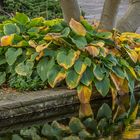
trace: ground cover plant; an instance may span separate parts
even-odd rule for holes
[[[41,17],[31,19],[22,13],[17,13],[14,17],[0,24],[0,86],[6,86],[21,90],[34,90],[60,86],[65,86],[70,89],[77,89],[78,96],[81,102],[85,103],[89,102],[91,94],[97,91],[103,96],[112,93],[113,100],[118,94],[122,95],[130,92],[133,93],[135,84],[139,83],[140,77],[140,35],[136,33],[119,33],[115,30],[111,32],[98,31],[95,27],[82,18],[80,23],[73,19],[72,18],[68,26],[63,20],[46,20]]]

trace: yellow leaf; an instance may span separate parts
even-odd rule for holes
[[[130,117],[131,121],[135,121],[138,113],[139,105],[137,105],[134,110]]]
[[[44,56],[44,52],[42,51],[38,54],[40,55],[36,57],[36,60],[39,61],[41,57],[42,58]]]
[[[120,88],[119,95],[129,94],[129,89],[128,82],[125,78],[123,84]]]
[[[50,42],[47,44],[45,43],[37,46],[36,48],[36,52],[40,52],[47,48],[48,48],[48,46],[52,43]]]
[[[98,56],[100,51],[98,50],[100,49],[94,46],[88,46],[84,49],[86,49],[88,53],[94,57]]]
[[[126,110],[124,106],[125,105],[118,105],[117,109],[113,117],[113,123],[117,118],[118,117],[124,113],[126,112]]]
[[[140,62],[140,51],[138,54],[138,62]]]
[[[135,47],[135,49],[133,49],[137,52],[140,52],[140,45],[139,47]]]
[[[129,67],[129,69],[132,75],[137,79],[137,76],[135,72],[133,67]]]
[[[140,38],[140,34],[129,32],[126,32],[122,33],[122,36],[125,37],[138,38]]]
[[[123,139],[126,140],[138,140],[140,135],[140,130],[139,129],[135,129],[130,131],[125,131],[123,134]]]
[[[134,38],[140,38],[140,35],[136,33],[126,32],[124,33],[122,33],[119,38],[120,41],[122,42],[127,41],[131,43],[134,41]]]
[[[60,38],[61,34],[59,33],[48,33],[44,38],[44,40],[49,41],[56,40]]]
[[[129,91],[128,84],[127,80],[123,79],[119,77],[115,74],[112,72],[111,71],[110,76],[115,86],[117,91],[119,91],[119,95],[120,94],[128,93]]]
[[[99,42],[94,42],[89,45],[94,46],[101,47],[101,48],[105,46],[105,42],[101,41],[97,41]]]
[[[28,42],[31,47],[36,48],[37,44],[34,40],[29,40],[29,42]]]
[[[65,71],[61,71],[61,73],[60,71],[54,80],[52,84],[51,82],[50,85],[53,89],[55,86],[55,85],[59,83],[66,78],[66,72]]]
[[[77,34],[81,36],[85,36],[86,35],[86,31],[83,25],[72,18],[69,23],[70,28]]]
[[[93,116],[93,112],[90,104],[88,103],[86,104],[80,104],[79,115],[80,118],[90,117]]]
[[[89,103],[90,101],[91,96],[92,92],[92,88],[90,87],[85,86],[83,85],[79,85],[77,89],[78,96],[81,103]]]
[[[12,41],[14,36],[12,35],[6,35],[8,36],[3,36],[1,39],[1,44],[0,45],[3,46],[8,46],[12,45]]]
[[[115,74],[112,72],[110,74],[111,79],[113,82],[118,92],[120,90],[120,86],[122,86],[124,79],[123,79],[119,77]]]
[[[119,51],[117,49],[113,48],[114,49],[109,49],[108,52],[109,54],[113,54],[115,56],[120,56],[121,55]]]
[[[136,63],[138,59],[138,54],[133,50],[126,50],[128,54],[134,63]]]
[[[117,94],[117,90],[113,88],[111,88],[112,100],[112,110],[116,109],[115,108],[116,100]]]

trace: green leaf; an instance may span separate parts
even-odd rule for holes
[[[87,68],[85,72],[84,72],[80,82],[85,85],[88,86],[91,84],[94,78],[94,76],[92,70],[89,68]]]
[[[70,29],[71,28],[67,27],[61,32],[61,37],[68,37],[68,36],[70,33]]]
[[[79,75],[83,74],[87,67],[87,66],[82,60],[78,59],[74,65],[74,69]]]
[[[126,78],[128,81],[128,85],[131,93],[133,94],[134,93],[135,81],[135,80],[129,70],[125,69],[125,72]]]
[[[79,137],[75,136],[67,136],[69,137],[65,137],[61,140],[80,140]]]
[[[0,56],[0,65],[7,63],[6,62],[6,60],[4,56]]]
[[[62,68],[58,65],[54,65],[51,69],[50,68],[47,74],[48,82],[52,88],[54,88],[56,84],[60,82],[65,79],[66,75],[64,69],[60,69]]]
[[[76,134],[83,130],[85,128],[81,121],[77,118],[73,117],[72,117],[69,123],[69,126],[71,130],[74,134]]]
[[[105,103],[100,107],[100,109],[98,111],[97,115],[97,119],[103,119],[101,118],[111,119],[112,117],[112,111],[109,105]]]
[[[80,79],[81,78],[79,74],[78,74],[73,70],[69,70],[67,73],[66,79],[66,83],[68,86],[68,88],[73,89],[77,87],[79,83]]]
[[[20,136],[16,134],[15,134],[13,135],[12,136],[12,140],[22,140],[24,139]]]
[[[98,126],[98,128],[101,132],[105,132],[108,126],[107,120],[104,118],[103,118],[99,121]]]
[[[91,59],[87,57],[86,57],[84,61],[85,65],[86,63],[90,68],[91,64]]]
[[[53,129],[54,134],[61,137],[66,135],[71,134],[70,128],[67,126],[60,124],[56,121],[53,121],[51,125]]]
[[[23,25],[27,24],[30,20],[28,16],[23,13],[16,12],[16,15],[13,20],[16,20],[16,22],[22,25]]]
[[[30,27],[37,27],[43,25],[43,22],[46,20],[42,17],[37,17],[39,18],[35,18],[31,19],[31,20],[27,26]]]
[[[110,39],[112,37],[112,33],[110,32],[98,32],[96,35],[96,37],[103,39]]]
[[[96,80],[95,81],[95,86],[100,94],[103,96],[106,96],[109,91],[110,85],[110,80],[106,75],[103,80],[100,81]]]
[[[4,72],[0,72],[0,85],[2,85],[6,80],[6,73]]]
[[[47,79],[47,74],[49,67],[48,66],[48,62],[47,58],[44,58],[40,60],[37,66],[37,72],[43,82],[45,82]]]
[[[34,33],[35,34],[39,32],[39,27],[34,27],[30,28],[27,32],[29,34],[33,34]]]
[[[136,103],[136,99],[133,93],[132,93],[130,97],[130,107],[128,111],[128,116],[130,116],[133,112],[137,104]]]
[[[19,55],[20,56],[22,53],[22,49],[21,48],[17,49],[13,48],[8,48],[8,49],[5,54],[7,63],[10,65],[13,65],[17,59]]]
[[[95,66],[93,70],[94,75],[99,81],[103,80],[103,79],[105,75],[103,71],[101,66],[99,64],[95,65]]]
[[[75,37],[71,37],[72,41],[76,46],[78,49],[84,49],[87,44],[86,38],[81,36],[73,36]]]
[[[92,118],[88,118],[83,122],[87,129],[92,131],[97,135],[98,135],[97,122],[97,121]]]
[[[113,72],[119,77],[123,79],[125,78],[125,75],[123,70],[121,70],[123,69],[118,66],[113,66],[112,69]]]
[[[80,132],[79,131],[79,135],[80,139],[91,140],[93,140],[93,137],[89,132],[84,129]]]
[[[37,134],[37,129],[35,127],[31,127],[31,128],[28,129],[28,128],[21,129],[20,131],[20,135],[27,139],[37,140],[41,140],[40,136]]]
[[[116,56],[114,56],[110,54],[106,56],[106,59],[111,62],[115,67],[117,63],[119,66],[119,64],[116,58],[114,57]]]
[[[73,65],[76,60],[77,56],[77,52],[73,50],[71,50],[67,53],[66,51],[62,51],[58,52],[57,57],[58,58],[56,58],[59,65],[66,69],[68,69],[73,66]]]
[[[32,72],[32,69],[34,65],[35,64],[31,61],[27,61],[26,63],[23,62],[18,64],[15,68],[16,73],[19,75],[24,76],[31,76]]]
[[[16,34],[20,34],[20,30],[18,26],[16,24],[10,23],[6,23],[8,24],[5,24],[3,28],[4,28],[4,33],[5,35]]]
[[[41,132],[42,135],[50,139],[50,140],[54,140],[52,139],[56,140],[55,135],[53,131],[53,128],[47,123],[45,124],[44,124],[42,129]]]

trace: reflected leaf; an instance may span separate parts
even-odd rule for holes
[[[71,130],[74,134],[77,134],[84,129],[85,129],[85,127],[81,121],[80,120],[80,119],[73,117],[72,117],[69,123],[69,126]]]
[[[83,118],[93,116],[93,112],[90,104],[80,104],[79,114],[79,118]]]

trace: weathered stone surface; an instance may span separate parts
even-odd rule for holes
[[[47,109],[57,107],[64,105],[71,104],[78,101],[77,96],[75,96],[76,92],[73,90],[57,89],[53,89],[55,90],[49,89],[51,90],[44,90],[31,92],[15,93],[11,93],[7,94],[3,93],[0,95],[0,119],[16,116],[30,113],[34,112],[38,112]]]
[[[6,93],[2,91],[0,94],[0,119],[4,119],[8,118],[17,117],[22,115],[33,114],[31,113],[41,112],[45,110],[49,110],[48,114],[52,112],[50,110],[54,110],[57,108],[63,107],[69,105],[73,105],[80,102],[79,101],[77,95],[76,90],[71,90],[59,88],[55,88],[57,89],[52,89],[36,91],[28,92],[20,92],[22,93],[16,92],[12,92]],[[103,99],[101,95],[99,94],[95,94],[95,92],[92,96],[92,100],[101,99]],[[136,91],[139,91],[140,88],[139,89],[137,86]]]

